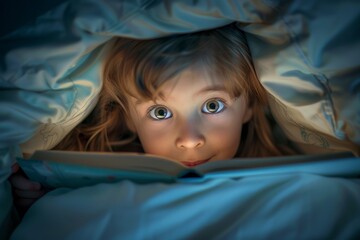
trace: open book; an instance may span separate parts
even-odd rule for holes
[[[19,165],[31,180],[39,182],[44,186],[49,188],[64,187],[78,187],[91,185],[99,183],[105,183],[114,182],[126,179],[141,183],[162,182],[171,182],[202,181],[215,178],[238,178],[263,174],[296,173],[303,172],[330,176],[353,177],[360,176],[360,159],[348,152],[316,155],[301,155],[281,157],[257,158],[239,158],[205,163],[192,168],[183,165],[175,161],[152,155],[133,153],[110,153],[88,152],[58,151],[37,151],[28,159],[18,159]]]

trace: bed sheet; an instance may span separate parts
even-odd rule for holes
[[[187,183],[171,184],[157,183],[142,185],[127,181],[111,184],[103,184],[75,189],[61,188],[50,192],[32,206],[11,237],[12,240],[39,239],[174,239],[358,239],[360,235],[360,179],[334,178],[308,174],[270,174],[260,176],[232,179],[216,179],[201,183]]]

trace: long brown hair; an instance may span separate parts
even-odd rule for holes
[[[266,92],[257,77],[252,61],[251,56],[244,33],[237,28],[235,23],[221,28],[199,32],[172,36],[148,40],[140,40],[121,38],[114,39],[109,45],[109,53],[103,67],[103,87],[97,105],[91,114],[80,124],[55,148],[66,150],[95,151],[112,151],[119,146],[124,146],[134,141],[136,137],[127,127],[129,107],[127,100],[129,96],[140,96],[144,99],[150,100],[155,98],[159,88],[167,81],[186,69],[199,65],[203,66],[215,76],[220,76],[224,81],[225,87],[234,98],[244,93],[250,106],[253,110],[253,118],[243,126],[243,131],[237,157],[254,157],[282,155],[282,151],[274,142],[265,112],[267,111],[267,97]]]

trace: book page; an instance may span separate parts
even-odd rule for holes
[[[187,167],[173,160],[154,155],[140,153],[98,152],[88,152],[66,151],[47,150],[43,151],[37,151],[31,156],[29,160],[35,160],[48,161],[66,164],[81,165],[91,167],[124,170],[142,171],[145,172],[162,173],[175,176],[179,172]]]

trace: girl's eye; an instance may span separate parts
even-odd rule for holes
[[[156,106],[158,107],[153,107],[149,112],[150,117],[156,120],[162,120],[167,119],[171,117],[172,117],[172,113],[165,107],[161,106]]]
[[[202,112],[209,114],[214,114],[219,113],[224,110],[225,106],[224,102],[222,100],[216,99],[213,99],[206,101],[202,108]]]

